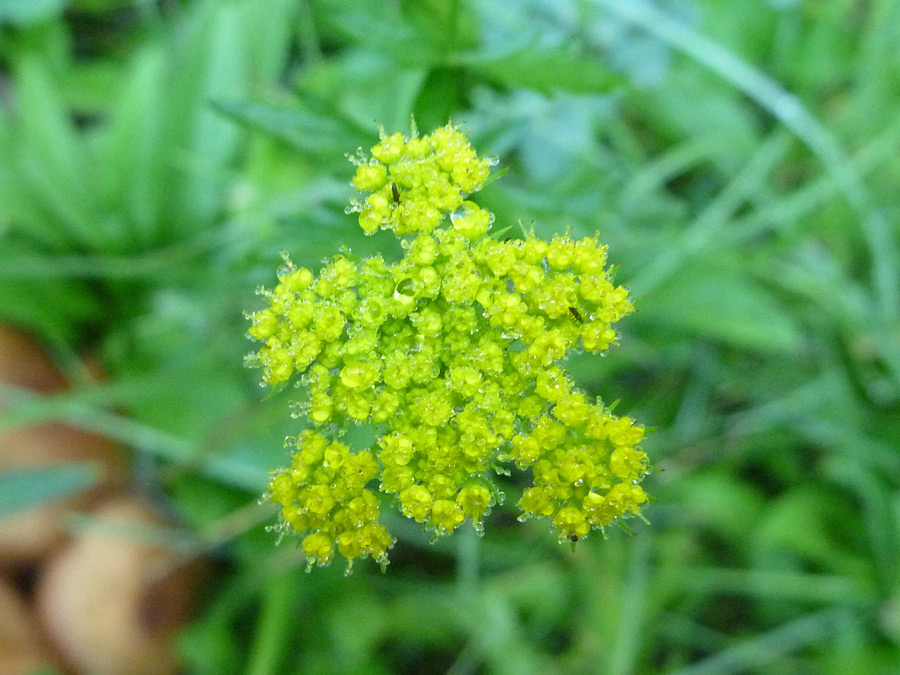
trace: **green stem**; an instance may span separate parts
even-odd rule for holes
[[[471,608],[478,595],[479,589],[480,561],[480,539],[473,528],[465,527],[456,535],[457,553],[457,587],[460,601]]]
[[[279,667],[287,640],[287,633],[291,624],[290,620],[294,597],[290,575],[282,575],[271,580],[264,590],[260,615],[246,670],[247,675],[274,675],[280,671]]]

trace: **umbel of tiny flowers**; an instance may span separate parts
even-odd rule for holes
[[[287,442],[293,453],[291,464],[273,473],[267,495],[280,509],[279,529],[299,533],[310,566],[328,564],[337,553],[350,560],[370,556],[384,566],[395,540],[379,520],[379,491],[391,496],[402,513],[437,535],[449,534],[469,519],[480,534],[486,514],[503,498],[494,478],[513,469],[532,472],[533,484],[519,497],[520,519],[548,517],[562,540],[575,541],[622,518],[638,514],[647,497],[639,483],[648,470],[648,459],[639,446],[645,429],[627,417],[617,417],[598,400],[589,400],[559,364],[572,349],[601,353],[617,342],[613,324],[634,309],[625,289],[614,284],[606,265],[607,248],[594,237],[576,241],[560,235],[547,242],[532,235],[500,241],[489,234],[495,217],[469,198],[487,182],[494,161],[478,156],[462,132],[450,124],[426,136],[382,133],[369,158],[359,151],[353,184],[362,194],[350,207],[366,234],[388,229],[402,239],[403,259],[391,263],[376,255],[359,261],[345,254],[334,255],[317,273],[286,261],[274,289],[261,291],[269,306],[251,314],[250,337],[263,343],[247,362],[262,369],[262,384],[275,388],[295,379],[308,393],[300,408],[310,427]],[[370,448],[354,450],[341,440],[351,424],[371,424],[376,440]]]

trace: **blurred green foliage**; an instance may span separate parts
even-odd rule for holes
[[[26,398],[0,416],[0,428],[59,418],[121,440],[133,448],[138,480],[169,502],[200,550],[222,562],[200,615],[181,637],[190,673],[514,673],[843,674],[900,672],[900,167],[900,5],[891,0],[717,2],[713,0],[216,0],[6,0],[0,3],[0,318],[39,334],[78,387],[53,398]],[[390,236],[366,238],[344,210],[352,171],[343,154],[373,143],[377,124],[406,131],[412,114],[422,129],[462,122],[479,151],[495,153],[511,171],[479,195],[501,224],[532,223],[543,237],[568,229],[579,237],[599,231],[640,309],[622,325],[622,344],[605,359],[574,356],[569,366],[586,388],[621,398],[621,411],[659,429],[644,444],[661,472],[648,479],[651,526],[560,548],[545,522],[515,523],[508,513],[494,514],[483,540],[463,534],[433,545],[409,522],[389,523],[399,538],[387,575],[361,564],[348,579],[337,566],[305,575],[300,552],[264,533],[272,512],[256,504],[268,471],[286,461],[280,438],[299,429],[282,396],[267,401],[240,362],[248,350],[242,309],[255,307],[254,287],[272,283],[280,251],[313,268],[344,244],[360,254],[396,255]],[[77,359],[84,352],[98,353],[110,378],[91,384]]]

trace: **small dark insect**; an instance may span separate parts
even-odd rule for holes
[[[396,205],[400,203],[400,195],[399,190],[396,183],[391,183],[391,188],[393,199]]]
[[[569,536],[569,540],[573,543],[576,543],[578,540],[579,542],[579,537],[577,535],[573,534]]]
[[[578,310],[574,307],[569,306],[569,311],[572,315],[579,323],[583,323],[583,318]]]

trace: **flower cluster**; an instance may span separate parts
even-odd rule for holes
[[[530,467],[535,483],[520,497],[521,520],[535,515],[551,519],[561,538],[575,540],[639,510],[647,498],[639,483],[649,466],[639,446],[644,428],[586,397],[558,364],[572,350],[602,353],[617,341],[612,325],[634,309],[625,289],[612,283],[606,267],[606,248],[594,237],[576,241],[561,235],[548,242],[532,235],[501,241],[488,236],[494,215],[466,199],[488,179],[492,162],[477,156],[460,130],[448,125],[425,137],[383,134],[370,159],[360,156],[353,183],[365,196],[351,206],[367,234],[384,228],[402,236],[403,258],[391,264],[378,256],[356,261],[344,255],[333,256],[318,273],[287,263],[274,290],[264,291],[269,306],[251,315],[250,337],[265,343],[248,361],[263,369],[263,385],[278,386],[297,376],[309,393],[301,408],[314,428],[289,441],[296,448],[292,465],[273,474],[268,496],[281,507],[281,526],[305,535],[302,544],[311,565],[330,563],[335,551],[349,559],[368,555],[385,565],[393,539],[378,521],[379,499],[366,485],[378,478],[380,490],[394,497],[402,513],[437,534],[449,534],[469,518],[480,533],[485,516],[502,497],[493,475]],[[371,448],[354,452],[339,441],[349,423],[371,424],[377,440]]]

